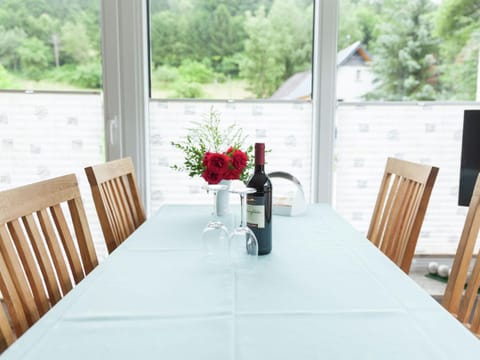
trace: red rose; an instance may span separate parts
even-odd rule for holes
[[[209,157],[210,157],[212,153],[208,152],[206,152],[204,156],[202,161],[202,165],[205,167],[207,167]]]
[[[222,174],[226,172],[228,169],[229,162],[230,158],[227,155],[219,153],[212,153],[208,156],[207,163],[207,170],[218,174]]]
[[[232,163],[233,167],[241,172],[245,168],[247,164],[248,158],[246,154],[240,150],[235,150],[232,155]]]
[[[209,170],[210,169],[208,169],[204,171],[201,176],[206,180],[208,184],[217,184],[223,179],[222,174],[217,173]]]
[[[232,167],[233,168],[228,169],[226,173],[222,177],[226,180],[234,180],[239,179],[242,172],[243,171]]]

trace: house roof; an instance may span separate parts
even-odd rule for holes
[[[341,50],[337,54],[337,67],[340,66],[347,65],[355,56],[359,56],[365,64],[371,61],[371,58],[367,51],[364,49],[360,41],[358,41]]]
[[[312,83],[312,73],[310,69],[309,71],[300,72],[293,75],[284,82],[275,92],[271,97],[271,99],[285,100],[300,99],[309,99],[311,95]],[[337,54],[337,67],[350,65],[351,64],[364,64],[370,62],[371,58],[367,51],[363,47],[360,41],[358,41],[341,50]]]

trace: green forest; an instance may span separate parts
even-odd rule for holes
[[[292,74],[311,69],[313,22],[313,0],[150,0],[151,77],[152,91],[155,97],[176,98],[267,98]],[[338,50],[360,40],[372,58],[371,68],[375,78],[375,90],[366,96],[366,100],[475,100],[480,40],[480,1],[474,0],[340,0],[338,39]],[[7,89],[41,88],[52,89],[100,89],[102,85],[99,14],[100,0],[0,0],[0,88]]]

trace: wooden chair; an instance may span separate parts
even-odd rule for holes
[[[0,290],[3,295],[16,337],[23,333],[89,273],[96,267],[98,263],[75,175],[72,174],[0,192]],[[69,208],[71,226],[67,223],[64,206]],[[69,231],[72,226],[75,232]]]
[[[16,337],[11,326],[8,318],[2,303],[0,301],[0,353],[2,352],[9,346],[13,343]]]
[[[480,285],[480,256],[477,255],[471,275],[465,290],[465,285],[467,281],[469,270],[473,257],[474,247],[479,233],[480,225],[480,175],[476,182],[471,199],[467,215],[450,274],[445,292],[442,301],[442,305],[460,321],[465,325],[476,335],[480,337],[480,307],[477,303],[477,296]]]
[[[125,158],[86,168],[85,170],[91,189],[95,205],[109,253],[113,251],[133,232],[146,220],[145,211],[140,197],[135,175],[133,164],[131,158]]]
[[[438,173],[438,168],[392,158],[388,158],[376,203],[367,235],[368,239],[380,249],[406,273],[409,272],[417,241],[435,180]]]

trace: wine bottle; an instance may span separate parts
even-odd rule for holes
[[[258,255],[265,255],[270,253],[272,249],[272,184],[264,170],[265,158],[265,143],[255,143],[255,169],[254,173],[247,183],[248,187],[254,188],[257,192],[247,195],[247,225],[254,233],[258,241],[259,249]]]

